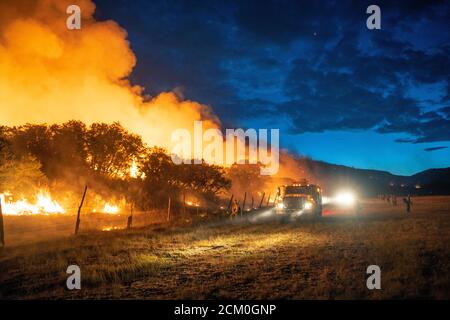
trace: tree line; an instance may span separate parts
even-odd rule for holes
[[[98,194],[106,198],[116,197],[124,197],[142,210],[164,207],[169,196],[174,200],[181,199],[182,195],[188,193],[212,202],[217,196],[231,188],[231,181],[224,168],[204,163],[197,165],[184,164],[180,165],[173,164],[170,154],[164,149],[156,146],[147,146],[139,135],[129,132],[118,123],[94,123],[89,126],[79,121],[70,121],[65,123],[52,125],[38,124],[30,124],[14,127],[0,126],[0,192],[7,190],[19,196],[29,196],[35,193],[37,188],[48,186],[54,189],[78,192],[86,184]]]

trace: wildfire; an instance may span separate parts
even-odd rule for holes
[[[208,106],[192,101],[185,100],[178,94],[171,92],[165,92],[148,99],[142,86],[131,84],[128,78],[136,63],[136,58],[130,46],[126,31],[113,21],[97,21],[94,16],[95,6],[92,0],[75,1],[80,6],[83,18],[83,25],[80,31],[68,31],[65,24],[67,17],[66,8],[74,2],[70,0],[40,0],[34,1],[0,0],[0,18],[2,24],[0,30],[0,113],[2,117],[2,125],[20,125],[26,123],[60,123],[75,119],[90,124],[94,122],[110,123],[118,121],[127,129],[142,136],[149,145],[158,145],[170,150],[172,146],[171,133],[177,128],[191,128],[194,120],[205,120],[205,128],[219,128],[219,121]]]
[[[198,202],[188,201],[185,203],[189,206],[199,207],[200,205]]]
[[[105,213],[112,214],[117,214],[119,211],[119,207],[114,205],[112,205],[108,203],[106,203],[103,209],[104,214]]]
[[[36,198],[37,198],[36,203],[30,203],[27,199],[23,199],[16,201],[12,201],[12,196],[8,193],[0,194],[0,198],[2,207],[2,212],[6,215],[20,215],[43,214],[56,214],[65,213],[65,211],[59,203],[51,198],[51,196],[46,192],[40,191]]]
[[[133,161],[133,162],[130,168],[130,177],[134,178],[138,178],[139,174],[139,171],[136,161]]]
[[[102,231],[108,232],[109,231],[118,230],[122,229],[116,226],[113,227],[106,227],[102,228]]]

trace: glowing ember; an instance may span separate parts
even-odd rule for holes
[[[106,203],[103,209],[104,214],[105,213],[112,214],[117,214],[119,211],[119,207],[117,206],[112,205],[108,203]]]
[[[118,230],[122,229],[115,226],[113,227],[106,227],[102,228],[102,231],[108,232],[109,231]]]
[[[1,201],[3,214],[8,215],[19,215],[42,214],[54,214],[65,213],[65,211],[56,201],[52,199],[48,193],[41,191],[37,197],[37,202],[34,204],[29,202],[25,199],[19,200],[14,202],[10,200],[13,198],[8,193],[0,194]]]
[[[198,207],[201,205],[197,202],[188,201],[185,203],[189,206],[193,206]]]

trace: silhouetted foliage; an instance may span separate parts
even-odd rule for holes
[[[106,198],[123,197],[141,209],[165,207],[169,196],[175,201],[180,200],[182,193],[194,194],[205,199],[212,199],[222,191],[230,188],[231,184],[222,168],[204,163],[197,165],[175,165],[167,151],[161,148],[146,146],[141,137],[129,132],[118,123],[109,124],[95,123],[88,127],[80,121],[71,121],[58,125],[27,125],[16,127],[0,127],[0,177],[3,181],[0,191],[10,190],[13,185],[15,190],[31,190],[31,185],[41,184],[43,180],[48,180],[51,185],[68,188],[77,193],[86,182],[94,192]],[[18,175],[23,177],[15,183],[11,180]]]

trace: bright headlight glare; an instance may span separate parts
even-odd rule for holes
[[[283,203],[281,202],[279,203],[278,203],[276,207],[278,208],[276,209],[284,209],[285,207]]]
[[[308,202],[305,202],[304,207],[305,210],[310,210],[313,206],[313,205],[310,201],[306,201]]]
[[[355,196],[352,192],[346,191],[338,194],[335,198],[335,200],[338,204],[343,205],[350,206],[348,205],[353,205],[355,201]]]

